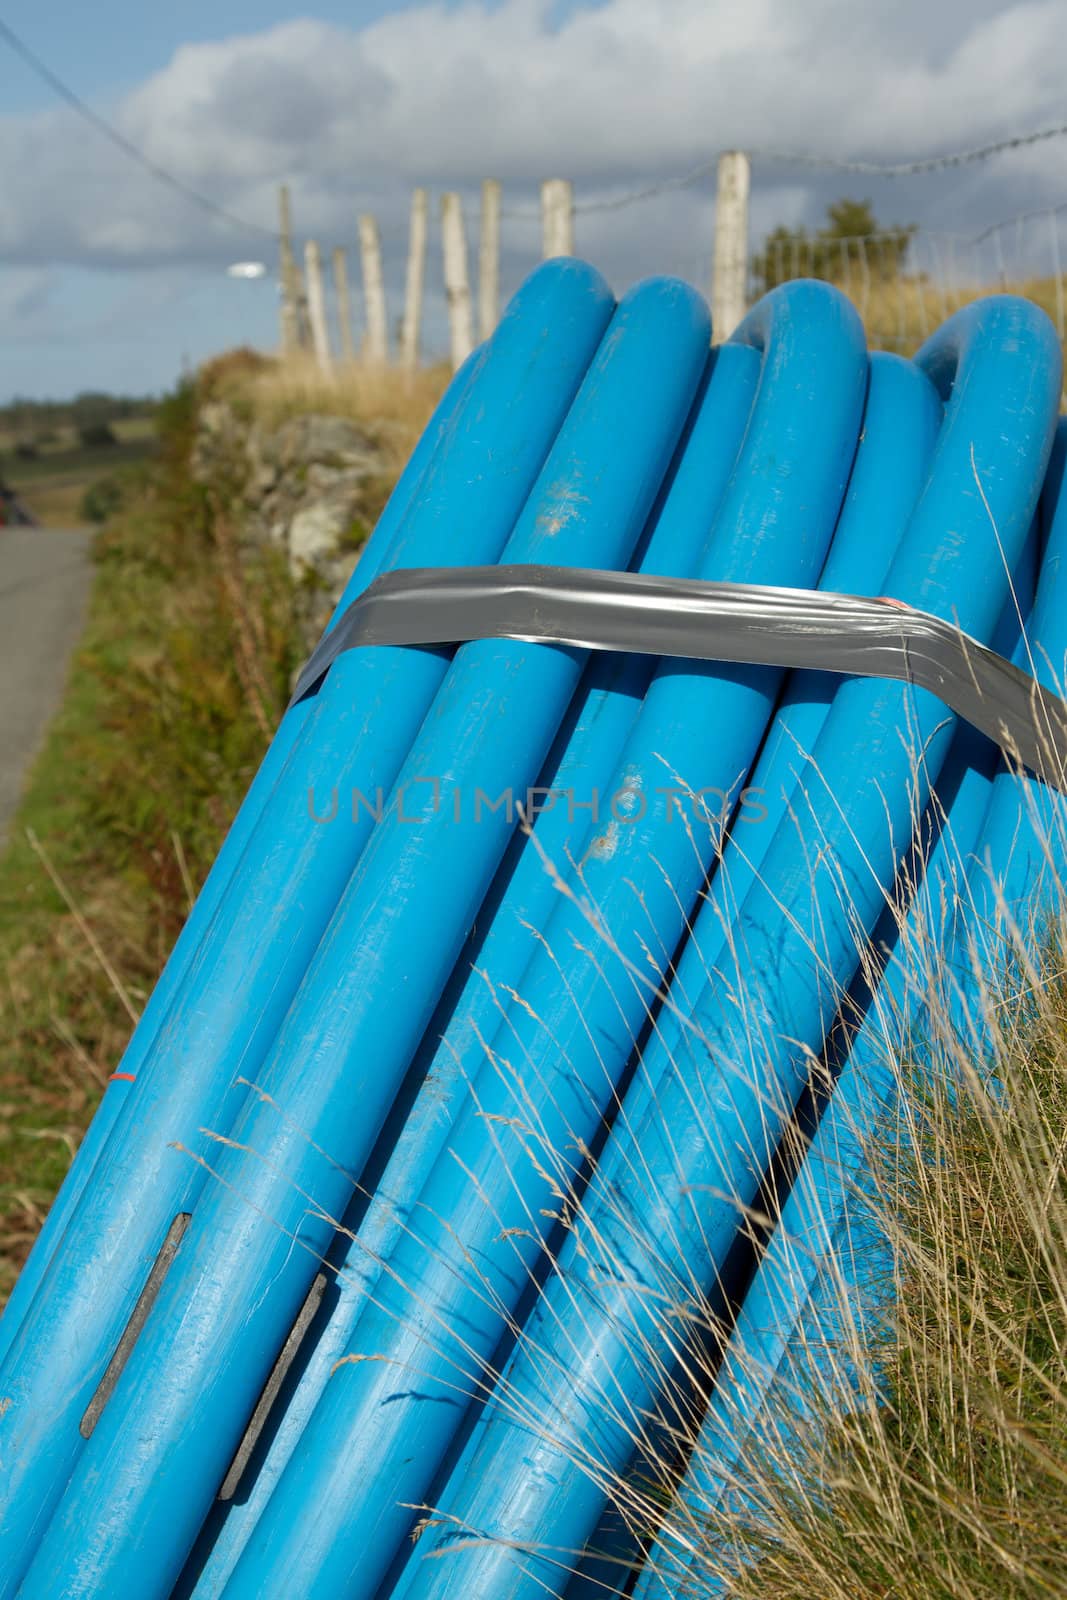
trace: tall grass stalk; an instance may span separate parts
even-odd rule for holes
[[[597,1564],[596,1592],[628,1594],[644,1549],[665,1553],[660,1592],[680,1600],[996,1600],[1040,1600],[1067,1595],[1067,947],[1060,919],[1017,928],[1001,906],[1001,922],[960,965],[901,913],[901,938],[913,941],[908,1016],[884,1016],[884,1050],[893,1093],[851,1130],[866,1152],[867,1173],[845,1170],[848,1227],[794,1242],[788,1262],[811,1273],[817,1287],[757,1415],[721,1402],[716,1430],[700,1430],[706,1405],[728,1360],[733,1381],[767,1382],[730,1338],[735,1309],[723,1291],[708,1297],[681,1282],[644,1357],[661,1375],[661,1399],[652,1413],[629,1416],[635,1462],[622,1478],[590,1454],[581,1467],[604,1488],[631,1556]],[[740,1222],[758,1257],[775,1223],[790,1173],[807,1152],[807,1130],[793,1126],[780,1155],[778,1178]],[[502,1377],[496,1402],[550,1440],[554,1422],[509,1397]],[[708,1496],[680,1502],[674,1494],[686,1465]],[[580,1552],[555,1552],[563,1595],[567,1568],[582,1569]],[[478,1530],[457,1528],[451,1556],[478,1539]],[[679,1326],[696,1333],[679,1361]],[[823,1094],[830,1081],[815,1063],[812,1081]],[[609,1381],[603,1404],[620,1410]]]

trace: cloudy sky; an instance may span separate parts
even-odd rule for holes
[[[376,212],[384,235],[391,316],[398,315],[410,187],[459,188],[473,200],[485,175],[505,182],[504,287],[513,287],[536,258],[540,234],[532,210],[539,178],[567,175],[585,203],[683,175],[728,146],[890,162],[976,145],[1067,120],[1067,0],[876,0],[361,0],[319,0],[307,14],[280,0],[187,0],[163,7],[139,1],[0,0],[0,16],[50,68],[151,160],[248,224],[225,224],[152,178],[78,118],[0,41],[0,168],[6,176],[0,213],[0,394],[62,394],[90,384],[143,392],[170,385],[184,364],[235,342],[273,343],[277,316],[274,239],[277,183],[291,184],[297,234],[353,247],[358,212]],[[966,239],[994,222],[1067,201],[1067,138],[947,172],[895,181],[849,176],[757,157],[753,166],[753,233],[781,221],[818,221],[827,201],[843,194],[872,198],[880,221],[917,221],[935,235]],[[712,178],[635,205],[578,216],[577,243],[620,287],[655,269],[706,281],[713,216]],[[1052,246],[1047,218],[1002,237],[1033,257]],[[437,238],[430,261],[430,339],[443,340]],[[272,274],[257,284],[228,279],[226,264],[250,257],[269,262]]]

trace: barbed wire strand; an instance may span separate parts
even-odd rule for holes
[[[864,175],[896,178],[952,168],[990,159],[1000,154],[1067,136],[1067,123],[1061,123],[1024,134],[957,151],[900,163],[883,163],[842,159],[756,147],[746,151],[750,159],[821,168]]]
[[[991,159],[997,155],[1067,136],[1067,122],[982,145],[901,163],[885,163],[839,158],[795,151],[785,151],[770,147],[749,147],[744,152],[751,160],[861,175],[897,178],[953,168]],[[697,184],[717,172],[719,156],[680,175],[612,196],[576,203],[575,214],[613,211]],[[527,208],[508,208],[501,214],[515,220],[538,220],[540,212]]]

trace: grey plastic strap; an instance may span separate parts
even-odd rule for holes
[[[293,702],[315,692],[340,653],[361,647],[456,644],[482,638],[498,638],[741,664],[797,668],[902,680],[928,690],[1048,783],[1067,791],[1067,704],[1004,658],[943,620],[895,601],[804,590],[653,577],[621,572],[530,565],[404,569],[380,577],[351,605],[317,647],[297,680]]]

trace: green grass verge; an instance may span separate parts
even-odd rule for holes
[[[268,553],[252,566],[238,563],[227,543],[225,507],[214,508],[188,477],[195,397],[188,388],[163,407],[159,458],[132,482],[127,502],[96,538],[94,580],[87,626],[71,668],[64,702],[35,765],[0,868],[0,1299],[6,1294],[131,1029],[131,1014],[142,1007],[280,715],[300,652],[288,578],[279,559]]]

